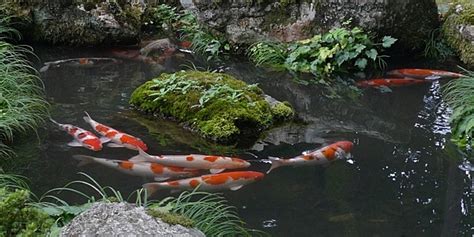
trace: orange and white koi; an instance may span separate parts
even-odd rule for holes
[[[114,160],[83,155],[74,155],[73,158],[80,161],[79,166],[81,166],[93,163],[97,163],[107,167],[113,168],[119,171],[130,175],[139,176],[153,177],[157,181],[162,181],[170,179],[188,177],[199,175],[199,170],[195,169],[182,168],[182,167],[165,166],[155,163],[151,163],[135,162],[124,160]]]
[[[95,131],[96,131],[103,136],[109,139],[112,143],[107,144],[108,147],[125,147],[129,149],[137,150],[138,149],[147,150],[147,145],[140,139],[128,134],[124,133],[102,124],[97,122],[91,118],[89,114],[85,111],[86,116],[82,118],[93,127]]]
[[[386,73],[390,76],[404,77],[419,78],[417,79],[435,80],[445,78],[453,78],[466,77],[463,74],[446,71],[441,70],[423,69],[396,69],[398,70],[393,70]]]
[[[72,136],[73,136],[74,140],[68,143],[67,145],[73,147],[84,147],[90,150],[97,151],[101,150],[102,148],[102,143],[106,143],[110,140],[105,138],[100,139],[94,134],[91,132],[70,124],[63,124],[59,123],[52,119],[50,119],[53,123],[57,125],[61,130],[65,131]]]
[[[157,163],[164,165],[176,166],[181,167],[200,169],[209,169],[211,173],[219,173],[227,169],[235,169],[246,168],[250,166],[250,163],[244,160],[237,158],[226,157],[222,156],[202,155],[197,154],[183,155],[167,155],[153,156],[148,154],[142,150],[139,150],[139,154],[129,160],[136,161],[143,161]]]
[[[152,194],[158,190],[163,189],[170,189],[174,191],[187,190],[192,190],[198,187],[199,190],[206,191],[226,190],[227,189],[234,191],[239,189],[243,187],[243,186],[261,179],[263,179],[264,175],[263,173],[252,171],[238,171],[234,172],[228,172],[217,174],[213,174],[205,175],[198,177],[172,181],[155,183],[147,183],[142,186],[147,190],[148,195]]]
[[[314,165],[325,165],[336,160],[341,159],[349,158],[353,145],[353,143],[349,141],[340,141],[316,150],[303,152],[302,155],[289,159],[282,159],[273,157],[269,157],[272,164],[270,169],[267,171],[267,175],[272,170],[282,166],[291,166]]]
[[[425,80],[409,78],[378,78],[374,79],[366,80],[356,82],[356,85],[360,87],[375,87],[373,88],[385,86],[388,87],[396,87],[407,86],[417,84],[422,84],[428,82]]]

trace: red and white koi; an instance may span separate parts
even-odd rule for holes
[[[352,155],[350,153],[353,147],[353,143],[349,141],[340,141],[316,150],[303,152],[302,155],[289,159],[282,159],[273,157],[269,157],[272,164],[270,169],[267,171],[267,175],[272,170],[282,166],[292,166],[315,165],[325,165],[336,160],[348,158]]]
[[[360,87],[371,87],[375,88],[384,86],[389,87],[397,87],[413,85],[418,84],[423,84],[428,82],[425,80],[409,78],[377,78],[375,79],[365,80],[356,82],[356,85]]]
[[[463,74],[446,71],[441,70],[423,69],[396,69],[398,70],[394,70],[387,72],[387,75],[391,76],[404,77],[408,77],[421,79],[430,80],[435,80],[445,78],[453,78],[466,77]]]
[[[230,190],[234,191],[239,189],[243,187],[243,186],[261,179],[263,179],[264,175],[263,173],[251,171],[238,171],[234,172],[229,172],[217,174],[213,174],[205,175],[198,177],[172,181],[165,182],[151,183],[147,183],[142,186],[147,190],[148,195],[152,194],[158,190],[163,189],[170,189],[174,191],[187,190],[192,190],[198,187],[199,190],[205,191]]]
[[[139,150],[139,154],[129,160],[136,161],[144,161],[162,164],[162,165],[166,165],[182,167],[200,169],[209,169],[211,173],[219,173],[227,169],[238,169],[250,167],[250,163],[244,160],[237,158],[226,157],[222,156],[202,155],[197,154],[183,155],[167,155],[153,156],[148,154],[142,150]]]
[[[59,123],[52,119],[50,119],[53,123],[57,125],[61,130],[65,131],[72,136],[73,136],[74,140],[68,143],[67,145],[73,147],[84,147],[90,150],[96,151],[100,151],[102,148],[102,144],[107,142],[110,140],[105,138],[99,139],[96,135],[91,132],[70,124],[63,124]]]
[[[73,158],[80,161],[79,166],[81,166],[93,163],[97,163],[110,168],[113,168],[119,171],[130,175],[139,176],[153,177],[157,181],[162,181],[170,179],[179,178],[189,177],[199,175],[199,170],[195,169],[182,168],[182,167],[165,166],[155,163],[151,163],[135,162],[124,160],[114,160],[83,155],[74,155]]]
[[[140,139],[131,135],[124,133],[102,124],[97,122],[91,118],[89,114],[85,111],[86,116],[82,118],[93,127],[93,129],[103,136],[109,139],[112,143],[107,144],[108,147],[125,147],[129,149],[138,150],[138,149],[147,150],[147,145]]]

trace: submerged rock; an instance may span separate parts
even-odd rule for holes
[[[447,41],[452,48],[456,49],[462,61],[470,67],[474,67],[474,4],[469,4],[456,4],[448,11],[446,20],[442,27],[444,36]]]
[[[376,32],[379,36],[390,35],[398,39],[398,45],[407,48],[419,48],[423,46],[423,40],[429,38],[430,32],[438,26],[437,7],[434,0],[382,0],[374,1],[360,0],[356,1],[344,0],[328,0],[324,1],[314,0],[277,1],[259,0],[242,0],[236,1],[224,0],[217,3],[213,0],[203,0],[197,1],[181,0],[181,4],[195,13],[200,21],[210,28],[225,35],[232,43],[240,43],[251,44],[256,42],[269,40],[287,42],[309,38],[315,34],[326,32],[332,28],[341,26],[343,22],[351,19],[353,24],[360,26],[366,30]]]
[[[173,237],[202,237],[206,236],[201,231],[184,227],[180,225],[170,225],[162,221],[147,214],[143,207],[138,207],[132,204],[126,203],[94,203],[91,208],[77,216],[66,226],[61,230],[61,236],[150,236]]]
[[[195,71],[183,71],[173,74],[163,74],[156,78],[147,82],[135,90],[129,102],[141,111],[165,117],[170,117],[177,120],[204,137],[220,143],[234,142],[238,137],[255,138],[265,129],[277,122],[291,119],[294,115],[294,111],[289,104],[266,98],[262,90],[255,85],[249,85],[227,74]]]

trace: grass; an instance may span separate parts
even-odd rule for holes
[[[163,221],[168,221],[172,224],[182,224],[189,227],[193,226],[201,231],[208,236],[248,236],[265,235],[265,233],[245,227],[245,223],[239,218],[235,207],[231,206],[227,202],[221,195],[203,192],[194,191],[181,193],[178,197],[167,197],[160,201],[147,199],[148,195],[144,189],[139,189],[133,192],[126,198],[117,190],[109,186],[102,186],[90,176],[84,173],[78,173],[86,179],[73,181],[60,188],[53,189],[38,198],[30,192],[25,178],[21,176],[9,174],[0,173],[0,189],[7,189],[11,191],[21,191],[23,196],[28,195],[27,206],[34,209],[41,218],[29,219],[28,225],[35,226],[39,224],[34,222],[49,223],[49,235],[58,235],[61,227],[65,225],[78,215],[89,208],[95,202],[131,202],[138,206],[142,206],[148,209],[148,213],[154,216],[163,217]],[[84,198],[84,204],[76,205],[72,205],[64,200],[59,196],[67,193],[77,195]],[[0,231],[3,227],[3,221],[0,225]],[[54,223],[50,221],[44,222],[52,218]],[[16,209],[12,205],[11,210]]]
[[[450,120],[452,131],[452,136],[451,140],[459,146],[462,147],[472,147],[472,138],[474,131],[474,72],[472,71],[464,70],[467,77],[462,78],[450,81],[444,88],[444,99],[449,106],[454,110]]]
[[[43,89],[36,70],[30,64],[27,58],[28,55],[32,55],[32,49],[26,46],[16,46],[6,41],[18,35],[17,31],[7,26],[8,18],[1,18],[0,21],[0,155],[3,157],[9,157],[13,154],[6,144],[11,143],[15,133],[28,131],[36,129],[43,121],[44,116],[48,110],[48,105],[43,96]]]

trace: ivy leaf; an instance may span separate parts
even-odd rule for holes
[[[361,44],[356,44],[354,48],[357,53],[361,53],[366,47],[365,45]]]
[[[387,48],[393,45],[393,44],[398,40],[390,36],[384,36],[382,40],[382,46],[385,48]]]
[[[365,53],[367,56],[369,58],[375,61],[378,54],[378,52],[374,49],[370,49],[372,50],[365,51]]]
[[[356,66],[361,70],[364,70],[367,64],[367,59],[363,58],[360,58],[356,60],[355,65]]]

